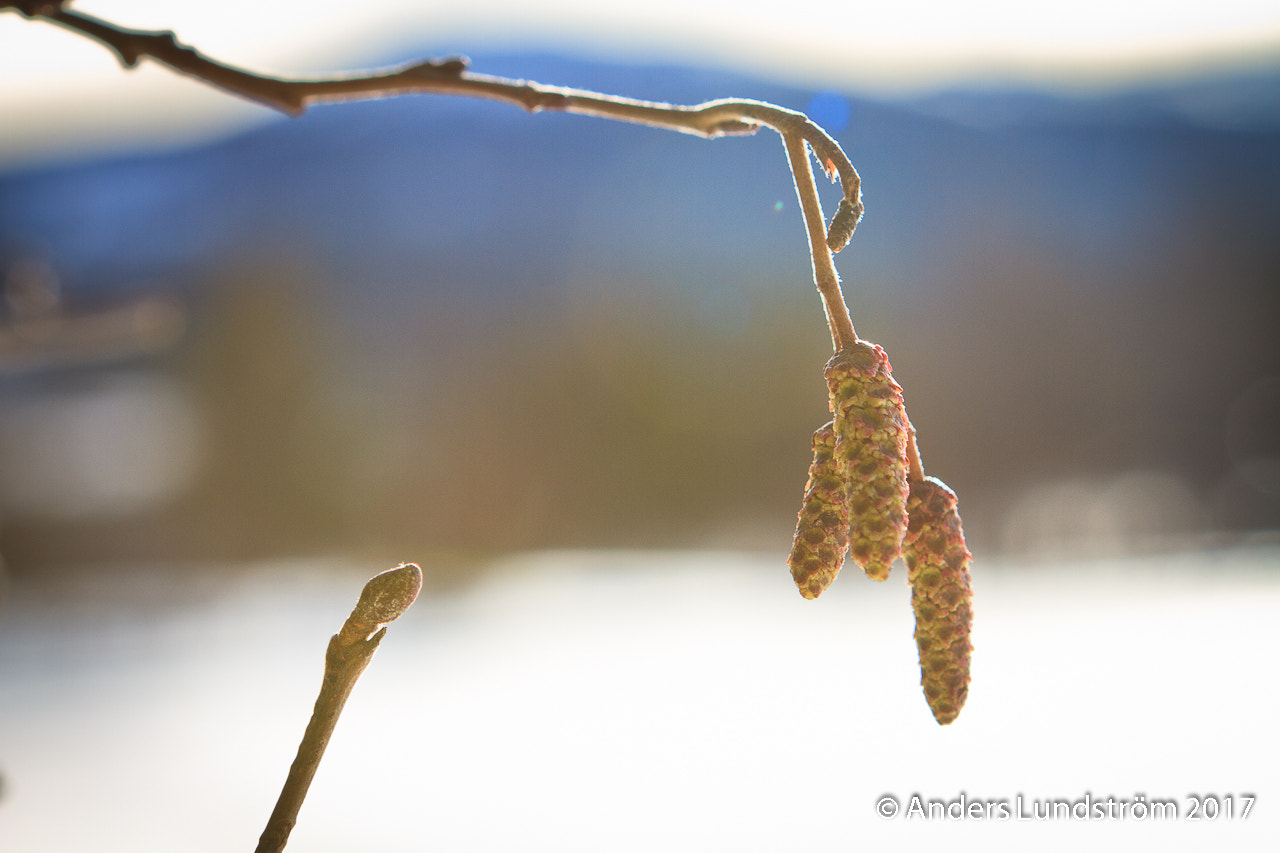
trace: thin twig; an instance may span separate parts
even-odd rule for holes
[[[914,426],[908,420],[909,435],[907,445],[907,457],[909,468],[909,481],[918,482],[926,479],[917,441],[917,432]]]
[[[831,332],[834,349],[838,352],[858,339],[842,293],[839,280],[830,249],[826,241],[823,213],[805,139],[798,136],[784,133],[783,138],[787,151],[810,243],[814,282],[821,296]]]
[[[414,601],[421,587],[422,575],[418,565],[405,564],[374,577],[366,585],[356,606],[338,633],[332,637],[327,648],[323,681],[312,715],[276,805],[256,848],[256,853],[277,853],[284,848],[339,716],[357,680],[368,664],[386,632],[385,625],[402,615]]]
[[[387,97],[400,94],[425,93],[479,97],[514,104],[532,112],[561,111],[648,125],[707,137],[752,133],[764,125],[786,136],[801,137],[810,145],[830,178],[840,180],[844,198],[830,237],[832,251],[839,251],[848,241],[862,212],[859,174],[837,142],[802,113],[756,100],[717,100],[691,106],[642,101],[571,88],[552,87],[532,82],[471,73],[465,59],[456,57],[415,63],[391,69],[329,78],[287,80],[249,72],[217,62],[178,42],[172,32],[125,29],[91,16],[29,0],[25,3],[0,3],[0,8],[10,6],[30,17],[42,18],[94,39],[109,47],[126,67],[132,68],[144,57],[151,57],[176,71],[290,115],[300,115],[311,104]]]

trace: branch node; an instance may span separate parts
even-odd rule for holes
[[[432,78],[445,77],[458,77],[469,68],[470,62],[468,57],[459,55],[446,57],[442,59],[430,59],[412,64],[405,69],[403,73],[407,76],[423,76]]]
[[[529,94],[525,101],[525,107],[531,114],[543,111],[569,111],[572,107],[572,98],[564,92],[524,81],[519,82]]]
[[[712,125],[708,128],[708,136],[739,135],[750,135],[755,133],[762,127],[759,123],[736,119],[728,119]]]
[[[12,2],[0,3],[0,9],[7,7],[15,8],[19,13],[28,18],[40,16],[46,16],[60,11],[64,0],[12,0]]]

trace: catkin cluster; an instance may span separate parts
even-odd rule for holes
[[[833,420],[814,434],[814,456],[798,521],[789,564],[796,584],[805,598],[817,598],[841,570],[846,552],[873,580],[886,580],[899,553],[906,528],[908,422],[901,387],[894,381],[886,354],[880,346],[859,340],[837,352],[824,368]]]
[[[908,506],[909,526],[902,546],[911,588],[923,692],[938,723],[947,725],[956,719],[967,697],[970,678],[972,595],[970,572],[971,555],[966,546],[955,493],[940,480],[931,477],[912,481]]]
[[[971,556],[966,546],[954,492],[937,479],[924,477],[900,386],[895,381],[883,348],[860,340],[836,353],[824,370],[833,420],[813,434],[813,456],[789,561],[792,577],[805,599],[816,599],[835,579],[848,555],[872,580],[887,580],[892,563],[901,555],[908,566],[923,691],[935,719],[944,726],[957,718],[968,694],[971,648],[972,594],[969,569]]]

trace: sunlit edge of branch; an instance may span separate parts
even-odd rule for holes
[[[782,133],[809,241],[814,282],[820,294],[831,332],[834,350],[838,352],[857,341],[857,336],[841,288],[831,251],[824,237],[823,216],[806,140],[794,133]]]

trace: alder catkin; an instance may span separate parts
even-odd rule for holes
[[[912,480],[908,505],[909,523],[902,549],[911,588],[923,692],[932,712],[939,724],[947,725],[956,719],[967,698],[970,679],[972,592],[970,571],[971,555],[966,546],[955,493],[938,479]]]
[[[887,356],[880,346],[859,340],[837,352],[826,366],[825,375],[828,385],[836,435],[835,456],[847,475],[850,522],[849,556],[873,579],[882,581],[888,578],[892,562],[900,555],[907,522],[908,464],[906,452],[909,429],[901,387],[894,381]]]
[[[827,423],[813,434],[813,455],[788,564],[797,587],[804,598],[815,599],[832,583],[842,567],[848,543],[850,526],[848,513],[846,476],[835,455],[836,439],[832,423]]]

